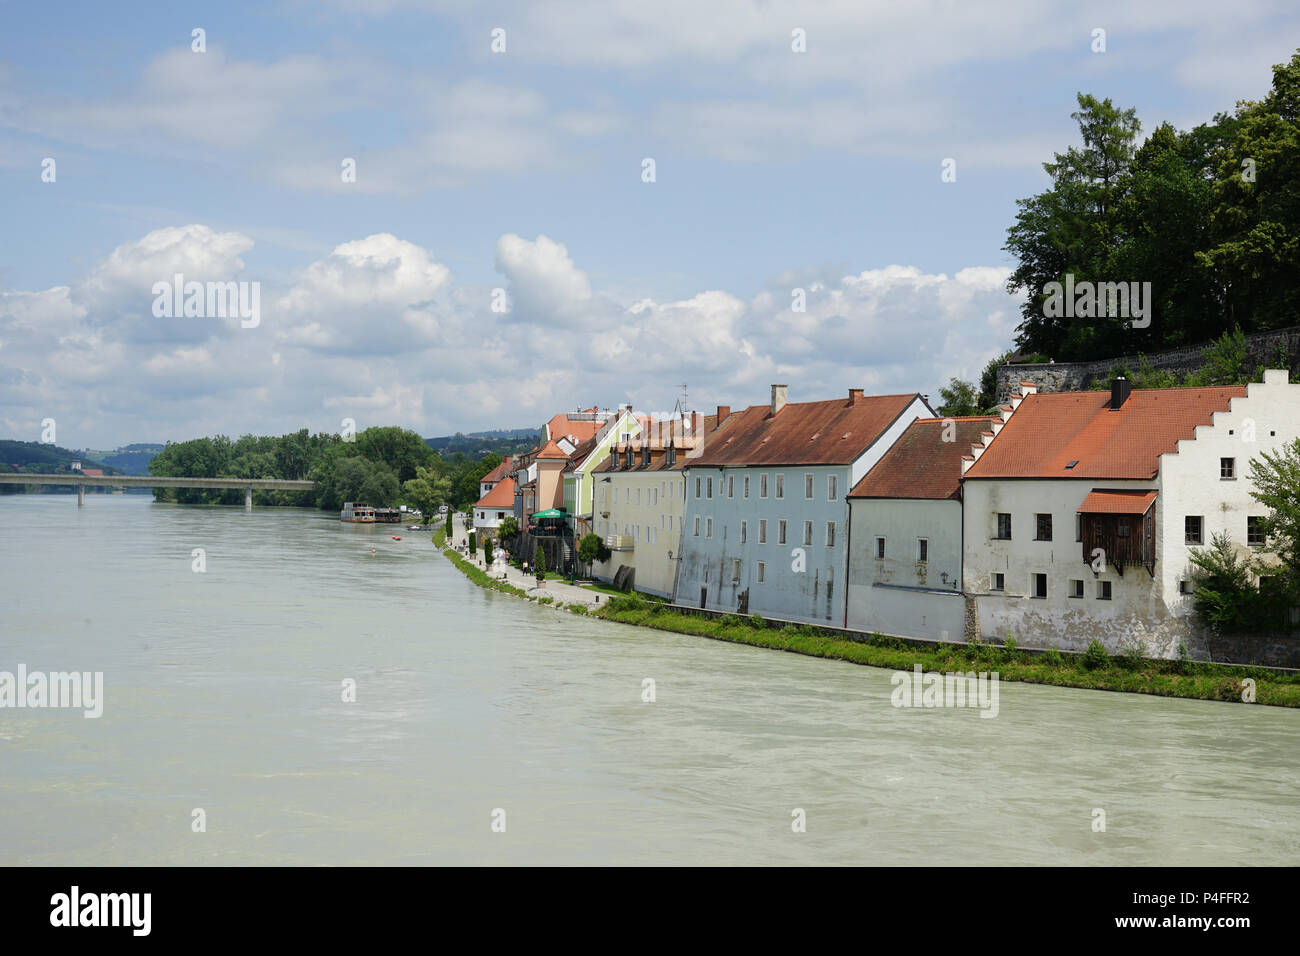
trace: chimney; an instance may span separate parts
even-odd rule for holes
[[[730,406],[720,405],[716,407],[716,415],[717,425],[721,425],[724,420],[730,415],[731,410]]]
[[[864,394],[864,390],[859,388],[849,388],[848,393],[849,399],[847,404],[852,405],[860,404],[863,400]]]
[[[770,413],[773,418],[780,411],[787,403],[788,386],[784,384],[773,384],[771,387],[771,409]]]
[[[1111,402],[1110,406],[1111,410],[1119,410],[1131,394],[1131,386],[1127,379],[1121,376],[1114,379],[1112,383],[1111,394]]]

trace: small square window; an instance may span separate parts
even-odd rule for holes
[[[1041,541],[1052,541],[1052,515],[1049,513],[1040,513],[1036,515],[1036,540]]]
[[[1008,513],[997,513],[997,539],[1002,540],[1011,540],[1011,515]]]
[[[1190,545],[1201,545],[1203,542],[1203,520],[1202,516],[1185,516],[1185,544]]]
[[[1111,600],[1112,596],[1112,582],[1108,581],[1098,581],[1097,598],[1100,600]]]
[[[1005,577],[1003,573],[994,573],[992,576],[991,590],[996,591],[1005,591]]]
[[[1220,475],[1221,479],[1235,479],[1235,459],[1226,457],[1220,459]]]
[[[1179,593],[1184,594],[1191,594],[1195,591],[1190,580],[1184,579],[1179,581]]]
[[[1084,597],[1084,581],[1081,579],[1070,579],[1070,589],[1069,598],[1080,599]]]

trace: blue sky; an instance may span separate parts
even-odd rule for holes
[[[761,403],[771,380],[789,382],[792,401],[825,398],[852,388],[936,393],[951,374],[970,378],[1011,340],[1019,315],[1002,286],[1011,262],[1001,247],[1018,199],[1045,187],[1041,163],[1074,141],[1074,95],[1081,90],[1136,108],[1147,132],[1165,118],[1184,128],[1267,91],[1271,68],[1300,47],[1300,16],[1288,2],[1008,3],[732,2],[284,2],[252,4],[0,5],[0,435],[36,439],[43,418],[56,418],[59,444],[83,448],[224,433],[338,430],[340,418],[412,427],[424,434],[537,424],[559,409],[629,401],[649,409],[670,406],[685,381],[699,405]],[[219,318],[157,319],[150,286],[179,270],[190,280],[259,282],[262,321],[253,329]],[[807,290],[808,312],[791,313],[791,289]],[[509,314],[490,309],[495,288],[508,293]],[[341,182],[343,158],[356,159],[357,182]],[[955,158],[957,182],[941,182],[940,163]],[[492,52],[492,29],[505,29],[505,53]],[[805,30],[807,52],[792,51],[792,30]],[[44,158],[56,160],[56,181],[41,181]],[[192,29],[205,30],[206,52],[192,51]],[[1093,29],[1106,30],[1106,52],[1093,52]],[[655,159],[655,182],[641,181],[644,158]]]

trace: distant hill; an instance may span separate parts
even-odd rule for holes
[[[0,466],[6,467],[8,471],[41,473],[45,474],[66,471],[71,462],[80,461],[83,468],[102,468],[106,474],[123,474],[121,469],[107,465],[99,460],[90,458],[83,452],[69,450],[53,444],[7,440],[0,440]]]
[[[83,455],[95,458],[109,466],[115,468],[128,475],[149,475],[148,466],[153,458],[165,448],[165,444],[147,443],[133,443],[115,450],[105,451],[88,449],[83,451]]]
[[[471,459],[477,460],[492,452],[504,456],[524,452],[533,447],[540,436],[540,429],[503,429],[469,434],[459,433],[452,435],[425,439],[426,444],[445,458],[460,453]]]

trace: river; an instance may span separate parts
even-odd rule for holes
[[[0,670],[103,672],[103,716],[88,720],[79,709],[0,709],[0,864],[905,864],[1292,864],[1300,851],[1300,714],[1293,710],[1003,683],[994,720],[973,709],[895,709],[889,672],[587,619],[476,588],[431,547],[428,533],[344,524],[329,515],[300,510],[208,508],[158,504],[146,496],[90,496],[80,510],[73,496],[0,496]],[[655,680],[655,702],[641,700],[644,678]],[[356,681],[355,702],[343,701],[345,680]],[[803,810],[807,831],[794,833],[795,810]],[[1095,810],[1105,812],[1105,832],[1094,831]]]

